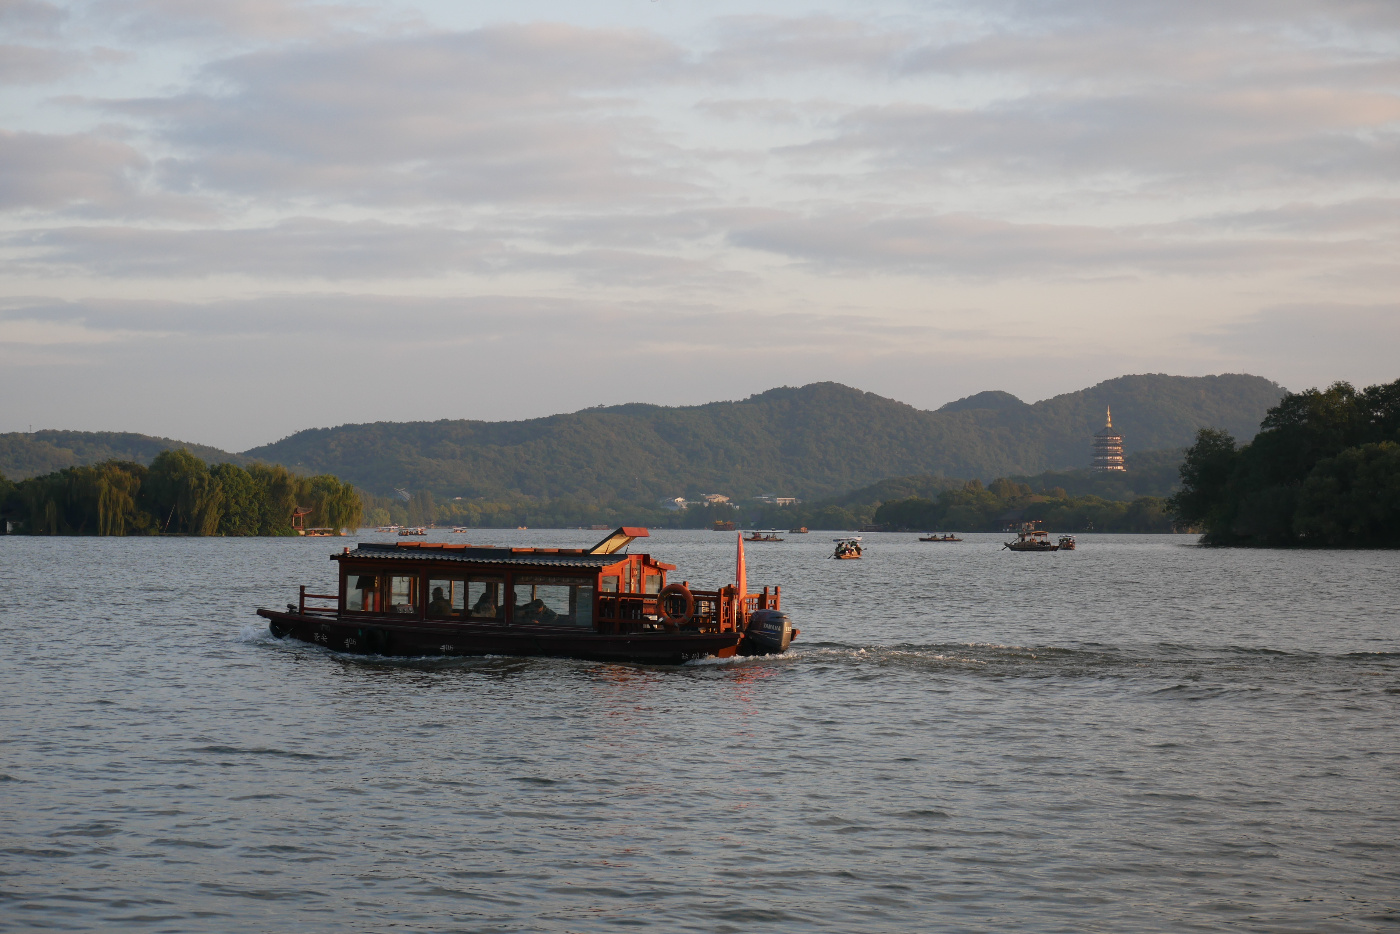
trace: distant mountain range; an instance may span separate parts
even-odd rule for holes
[[[209,463],[228,462],[246,464],[247,458],[215,448],[171,439],[124,432],[95,432],[43,430],[38,432],[0,434],[0,473],[12,480],[24,479],[71,467],[113,460],[132,461],[147,465],[162,450],[184,448]]]
[[[1030,405],[1005,392],[983,392],[930,411],[831,382],[778,388],[738,401],[683,407],[628,404],[515,422],[452,420],[400,423],[384,422],[308,430],[237,455],[188,444],[191,451],[208,460],[268,461],[308,473],[333,473],[369,491],[384,494],[396,487],[431,490],[437,497],[500,501],[654,502],[657,497],[719,492],[738,498],[770,493],[815,499],[866,486],[887,478],[926,475],[989,479],[1086,466],[1093,434],[1103,426],[1105,407],[1113,408],[1114,425],[1125,437],[1126,452],[1183,448],[1202,425],[1223,428],[1243,441],[1253,437],[1266,410],[1280,399],[1284,389],[1262,377],[1232,374],[1203,377],[1128,375]],[[40,431],[32,435],[0,435],[0,472],[15,478],[116,455],[142,461],[179,442],[136,435]]]

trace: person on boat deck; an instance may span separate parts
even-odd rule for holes
[[[434,587],[432,595],[432,599],[429,604],[429,616],[443,617],[452,615],[452,605],[450,599],[446,598],[441,587]]]

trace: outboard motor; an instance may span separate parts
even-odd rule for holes
[[[749,618],[744,645],[744,654],[758,655],[783,653],[788,649],[794,632],[790,618],[782,611],[770,609],[760,609],[751,614]]]

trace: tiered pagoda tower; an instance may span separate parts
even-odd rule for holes
[[[1123,455],[1123,436],[1112,429],[1111,408],[1106,410],[1106,427],[1094,435],[1091,465],[1091,469],[1102,471],[1126,471]]]

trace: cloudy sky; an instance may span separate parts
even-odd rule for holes
[[[240,450],[307,427],[383,419],[518,418],[628,401],[692,404],[830,378],[929,408],[984,389],[1005,389],[1032,401],[1128,372],[1256,372],[1296,389],[1344,378],[1360,384],[1400,378],[1400,4],[1392,0],[981,0],[977,2],[648,0],[316,3],[293,0],[0,0],[0,432],[42,427],[141,431]]]

